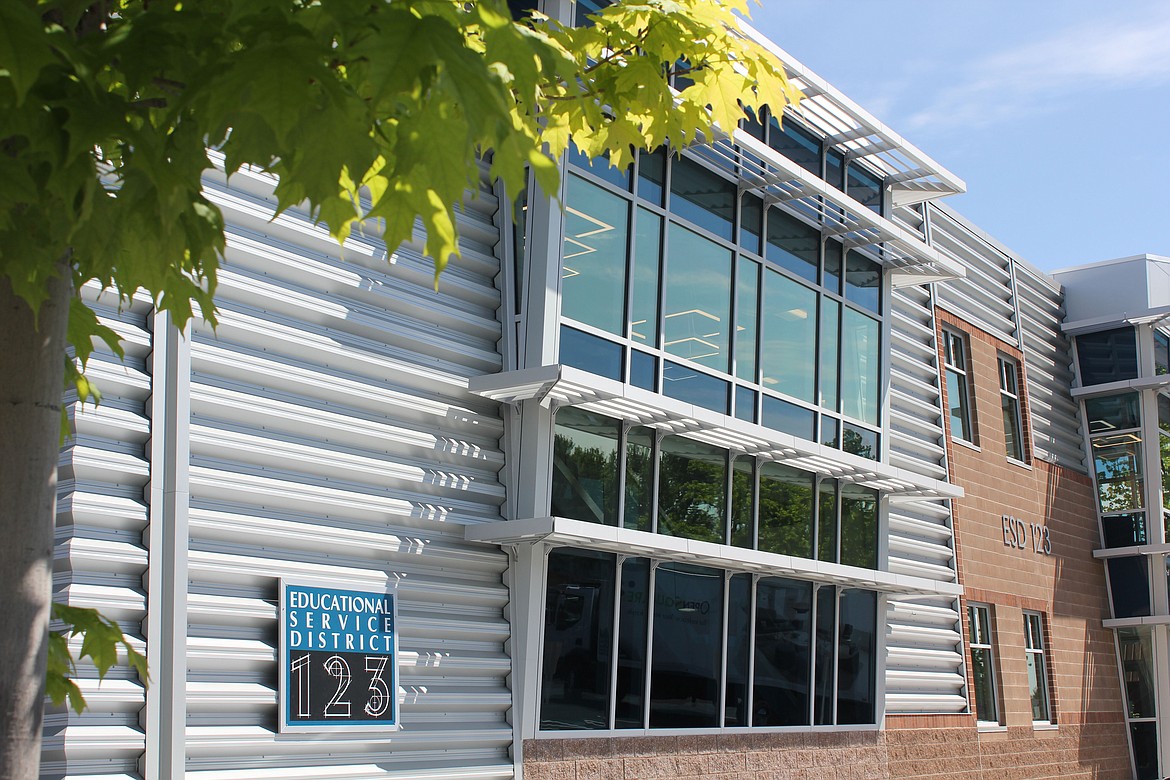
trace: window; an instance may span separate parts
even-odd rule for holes
[[[944,349],[944,360],[951,436],[969,442],[973,442],[973,436],[968,379],[966,343],[962,335],[945,329],[943,333]]]
[[[556,412],[550,515],[613,526],[870,569],[881,569],[878,540],[881,512],[880,491],[859,484],[845,483],[775,461],[740,454],[681,435],[659,435],[652,428],[623,425],[618,419],[566,406]],[[857,435],[846,428],[846,438]]]
[[[1033,723],[1052,723],[1047,674],[1046,648],[1043,635],[1043,617],[1040,613],[1024,612],[1025,648],[1032,711]]]
[[[990,607],[986,605],[968,605],[969,629],[969,642],[976,714],[978,723],[1000,725],[997,691],[993,638],[991,623]]]
[[[1086,387],[1094,385],[1137,378],[1138,372],[1136,333],[1132,326],[1107,331],[1078,335],[1075,339],[1081,386]]]
[[[571,174],[566,180],[564,241],[562,250],[560,362],[710,410],[769,427],[876,461],[882,458],[880,431],[883,389],[884,270],[878,252],[862,247],[847,249],[817,221],[738,190],[716,161],[659,152],[638,154],[633,165],[620,173],[570,154]],[[803,138],[794,124],[788,140]]]
[[[1008,457],[1018,461],[1025,461],[1020,395],[1018,388],[1018,366],[1013,360],[1000,356],[998,361],[1001,404],[1006,453]]]
[[[550,552],[547,569],[540,699],[541,730],[673,729],[827,725],[876,723],[878,593],[777,577],[756,577],[709,567],[562,548]]]

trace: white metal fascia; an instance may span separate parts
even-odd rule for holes
[[[1061,325],[1061,330],[1067,335],[1073,336],[1088,332],[1093,332],[1128,325],[1156,324],[1170,317],[1170,306],[1160,306],[1134,312],[1120,312],[1113,316],[1107,316],[1066,322]]]
[[[622,383],[569,366],[556,364],[471,378],[468,382],[468,392],[504,403],[515,403],[534,398],[551,407],[572,406],[702,441],[727,449],[769,460],[782,461],[795,467],[833,476],[848,482],[874,488],[888,495],[933,498],[960,498],[965,494],[961,487],[927,477],[909,470],[877,462]]]
[[[559,517],[539,517],[470,526],[465,527],[465,539],[508,546],[541,543],[603,551],[667,561],[695,563],[725,570],[758,573],[770,576],[794,576],[809,580],[902,595],[955,597],[961,595],[963,587],[959,584],[796,557],[604,525]]]
[[[851,158],[864,157],[888,179],[893,176],[898,183],[894,189],[895,205],[907,205],[967,191],[964,181],[896,133],[825,80],[749,25],[741,22],[741,28],[748,37],[780,59],[794,85],[806,95],[795,113],[825,137],[826,143],[834,145]]]

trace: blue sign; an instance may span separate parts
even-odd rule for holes
[[[393,592],[360,591],[281,580],[280,727],[281,732],[329,731],[338,728],[367,731],[398,728],[398,684],[396,598]]]

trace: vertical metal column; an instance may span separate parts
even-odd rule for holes
[[[180,333],[166,312],[157,312],[153,320],[154,349],[152,357],[151,434],[149,449],[151,477],[148,490],[149,522],[145,542],[148,548],[146,639],[151,681],[141,719],[146,732],[146,748],[142,761],[142,774],[146,780],[171,780],[185,776],[187,598],[189,522],[189,438],[191,357],[189,338]]]

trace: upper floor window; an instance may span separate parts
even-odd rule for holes
[[[1153,330],[1155,375],[1162,376],[1170,373],[1170,336],[1159,330]]]
[[[1137,378],[1139,374],[1138,368],[1136,334],[1133,327],[1124,327],[1111,330],[1078,335],[1075,339],[1081,386],[1086,387],[1094,385]]]
[[[561,362],[693,404],[873,459],[881,458],[883,268],[875,259],[859,249],[849,249],[808,222],[737,189],[718,172],[691,158],[641,153],[633,170],[618,178],[576,159],[566,183],[564,240],[561,276]]]
[[[1001,406],[1006,453],[1008,457],[1018,461],[1024,461],[1025,453],[1022,422],[1021,399],[1018,387],[1018,367],[1017,362],[999,355],[998,363]]]
[[[1040,613],[1024,612],[1025,648],[1032,712],[1032,720],[1036,723],[1048,723],[1052,721],[1049,692],[1046,650],[1043,631],[1043,617]]]
[[[779,463],[741,455],[680,435],[659,436],[652,428],[623,426],[619,420],[567,406],[556,413],[550,514],[554,516],[877,570],[878,564],[879,493],[874,489],[818,475]]]
[[[1000,725],[998,703],[995,664],[995,652],[992,632],[990,607],[982,604],[973,604],[968,606],[969,638],[975,704],[977,719],[980,723]]]
[[[962,334],[944,329],[942,333],[944,345],[944,361],[951,436],[968,442],[973,441],[973,435],[968,378],[968,366],[966,342]]]

